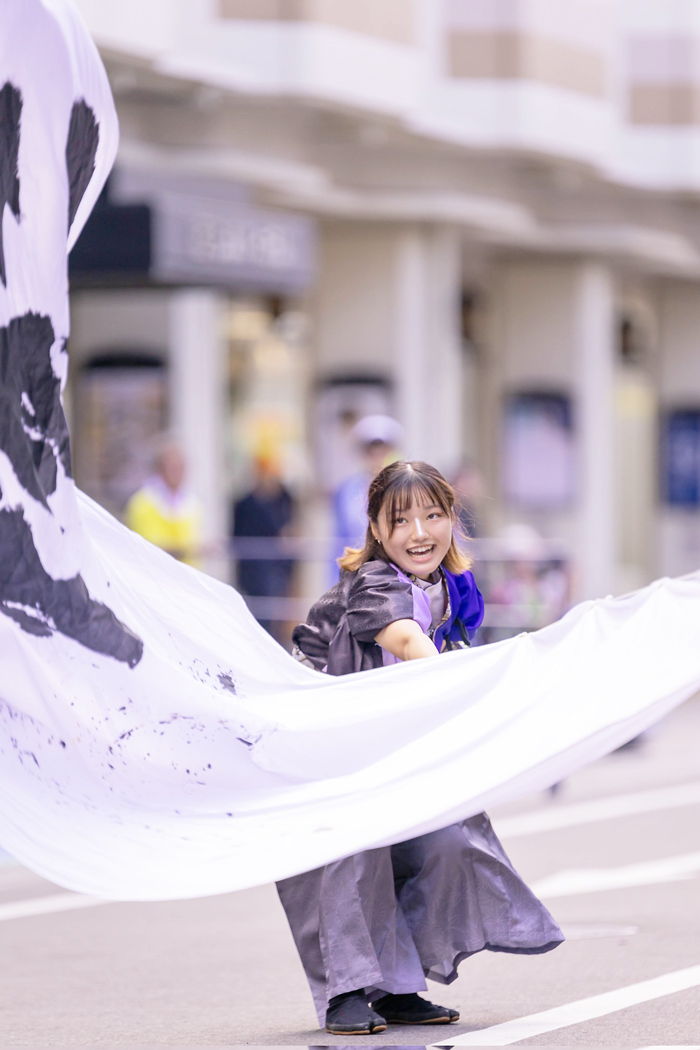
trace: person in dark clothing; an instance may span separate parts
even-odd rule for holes
[[[287,596],[295,561],[284,554],[282,539],[294,516],[294,500],[281,481],[277,467],[271,460],[261,458],[256,461],[256,477],[252,489],[233,504],[233,539],[248,541],[235,546],[238,587],[245,595],[256,598],[278,598]],[[258,617],[260,623],[271,635],[276,636],[275,626],[278,621],[271,617]]]

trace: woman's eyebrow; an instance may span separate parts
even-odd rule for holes
[[[443,508],[437,503],[420,503],[419,506],[421,511],[441,510]],[[410,510],[410,504],[409,506],[398,508],[394,511],[394,516],[407,514]]]
[[[439,503],[419,503],[421,511],[441,510],[443,509]],[[392,512],[392,516],[396,517],[400,515],[406,515],[410,509],[410,505],[406,506],[394,508]]]

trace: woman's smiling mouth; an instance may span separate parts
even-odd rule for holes
[[[429,545],[424,545],[417,547],[407,548],[407,552],[411,557],[418,558],[427,556],[433,553],[435,547],[434,543]]]

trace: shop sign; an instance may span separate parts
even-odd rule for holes
[[[694,408],[672,410],[667,414],[663,431],[662,468],[662,490],[666,504],[674,506],[696,508],[700,506],[700,409]]]
[[[158,280],[214,283],[222,285],[281,292],[298,292],[308,286],[314,276],[314,229],[312,221],[303,216],[257,208],[245,203],[209,199],[177,192],[159,192],[153,201],[154,236],[152,266],[152,275]]]

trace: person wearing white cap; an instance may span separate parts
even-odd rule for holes
[[[387,415],[375,414],[361,418],[352,429],[351,435],[362,455],[363,468],[349,476],[340,484],[333,497],[334,533],[336,544],[333,553],[332,572],[334,581],[339,577],[336,559],[348,546],[353,547],[361,543],[366,529],[367,513],[367,496],[370,482],[381,469],[400,457],[400,448],[404,439],[404,430],[396,420]]]

